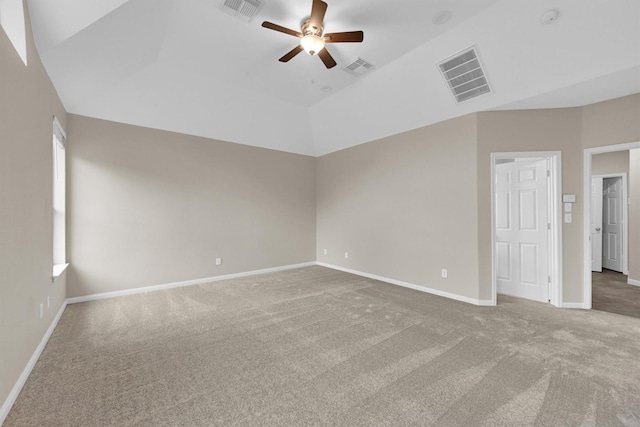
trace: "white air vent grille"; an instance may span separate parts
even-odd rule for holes
[[[220,7],[221,10],[245,22],[251,22],[253,18],[260,10],[265,2],[258,0],[222,0]]]
[[[483,94],[490,93],[491,89],[474,46],[464,51],[438,64],[440,70],[455,98],[458,103],[474,98]]]
[[[360,76],[371,70],[374,65],[365,60],[360,58],[357,58],[344,68],[344,70],[355,76]]]

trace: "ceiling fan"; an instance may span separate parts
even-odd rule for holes
[[[303,21],[300,32],[292,30],[267,21],[262,22],[263,27],[300,38],[299,45],[279,59],[280,62],[287,62],[304,50],[312,56],[317,54],[328,69],[335,66],[336,62],[325,47],[325,43],[362,42],[364,37],[363,31],[357,31],[330,33],[324,34],[323,22],[327,7],[327,3],[321,0],[313,0],[311,14],[309,18]]]

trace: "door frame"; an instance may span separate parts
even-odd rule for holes
[[[603,246],[602,227],[603,219],[602,217],[604,208],[603,199],[603,190],[604,180],[596,178],[592,176],[591,179],[591,190],[589,199],[585,199],[585,203],[590,203],[590,212],[592,213],[590,221],[590,241],[591,255],[592,253],[590,264],[592,273],[595,272],[602,272],[602,256]],[[595,225],[599,225],[599,253],[599,260],[597,260],[594,253],[596,246],[592,237],[594,234],[594,228],[598,231],[598,227],[592,227]],[[595,203],[599,209],[598,215],[600,216],[598,224],[593,221],[593,213],[597,211],[594,208],[594,190],[598,190],[599,194],[599,203]],[[594,269],[594,265],[599,262],[598,269]],[[594,182],[597,182],[597,184],[594,189]]]
[[[526,152],[491,152],[491,232],[492,286],[492,299],[493,305],[497,305],[497,289],[496,266],[497,259],[495,248],[496,239],[495,226],[495,166],[497,160],[507,160],[521,158],[546,158],[549,164],[550,176],[548,199],[549,221],[550,225],[549,236],[549,273],[551,280],[549,292],[550,303],[557,307],[561,307],[563,303],[562,291],[563,287],[562,263],[562,212],[560,208],[562,204],[562,151],[530,151]]]
[[[583,203],[583,304],[583,308],[588,309],[592,309],[592,282],[591,269],[590,236],[590,222],[591,220],[590,207],[588,203]],[[596,154],[619,151],[625,151],[640,148],[640,141],[596,147],[584,149],[583,158],[583,196],[585,200],[588,194],[590,198],[590,189],[592,169],[592,156]]]
[[[592,178],[598,178],[602,179],[611,178],[621,178],[621,187],[622,209],[621,213],[622,235],[622,274],[629,275],[628,266],[628,198],[627,177],[627,173],[613,173],[611,174],[604,174],[592,175]]]

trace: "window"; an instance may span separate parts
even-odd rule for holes
[[[66,137],[58,120],[54,118],[53,129],[53,195],[52,199],[53,211],[53,278],[60,276],[67,266],[66,260],[65,223],[66,198],[65,193],[65,141]]]

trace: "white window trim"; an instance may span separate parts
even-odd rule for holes
[[[66,134],[61,124],[58,119],[54,115],[53,120],[53,135],[56,141],[61,145],[63,150],[67,149],[66,148]],[[65,257],[64,262],[60,263],[60,262],[53,264],[52,273],[52,282],[53,282],[62,275],[69,265],[66,261],[66,247],[65,250]],[[54,157],[54,168],[57,168],[58,166],[57,162]],[[54,145],[54,156],[56,148]],[[63,245],[66,246],[66,243]]]
[[[53,267],[53,271],[52,282],[53,282],[62,275],[69,265],[69,263],[64,263],[66,264],[54,264]]]

